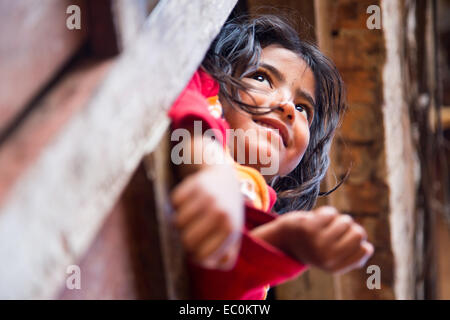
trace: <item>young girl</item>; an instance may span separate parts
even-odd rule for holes
[[[208,149],[230,156],[224,163],[210,163],[203,152],[199,163],[186,163],[176,166],[180,181],[172,193],[172,200],[176,213],[176,224],[180,231],[183,244],[188,254],[192,297],[198,299],[264,299],[267,288],[298,275],[310,264],[333,273],[342,273],[363,266],[373,252],[364,229],[353,221],[350,216],[341,214],[334,207],[322,207],[310,212],[319,194],[319,187],[329,165],[328,153],[335,129],[344,110],[343,86],[341,78],[334,65],[315,46],[300,40],[295,30],[280,17],[265,15],[250,20],[238,19],[226,24],[211,46],[202,64],[169,112],[173,130],[184,129],[191,133],[191,138],[184,142],[191,161],[196,151]],[[235,132],[257,132],[243,139]],[[259,173],[269,167],[278,169],[264,176]],[[214,131],[214,139],[205,138],[203,132]],[[270,162],[262,161],[262,154],[269,156]],[[255,154],[257,161],[249,161]],[[272,206],[280,215],[272,213]],[[234,130],[231,137],[228,129]]]

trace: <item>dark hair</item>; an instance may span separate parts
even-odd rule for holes
[[[316,46],[306,41],[302,41],[295,30],[285,18],[272,15],[261,15],[256,17],[240,17],[227,22],[211,45],[202,64],[203,68],[220,83],[220,96],[225,99],[232,105],[237,105],[243,110],[252,114],[271,113],[272,109],[267,110],[243,103],[239,98],[238,90],[246,90],[250,88],[241,79],[245,76],[257,70],[262,49],[272,44],[276,44],[294,52],[304,60],[314,74],[316,84],[315,89],[316,108],[314,117],[310,127],[310,141],[306,151],[299,165],[290,173],[286,176],[276,178],[270,183],[279,196],[274,209],[279,213],[294,210],[308,210],[313,207],[320,192],[320,183],[326,173],[329,163],[329,150],[334,133],[340,118],[345,109],[344,86],[340,75],[332,61],[323,55]],[[327,194],[335,190],[337,186],[331,190]]]

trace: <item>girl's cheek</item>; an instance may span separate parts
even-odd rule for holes
[[[309,127],[305,127],[307,128],[304,130],[302,135],[300,135],[298,139],[299,139],[297,150],[297,162],[300,162],[303,157],[304,153],[305,153],[307,148],[308,148],[310,137]]]
[[[261,92],[253,92],[249,93],[245,93],[241,94],[241,98],[244,103],[252,105],[261,106],[269,106],[269,102],[271,98],[270,94]]]
[[[281,160],[282,164],[282,170],[287,172],[283,174],[287,174],[294,170],[300,163],[309,144],[310,136],[309,128],[308,127],[294,133],[295,137],[294,143],[292,147],[284,155],[283,159]]]
[[[305,120],[305,125],[301,126],[300,130],[299,131],[294,133],[295,140],[295,144],[297,156],[301,160],[309,144],[310,136],[309,126],[307,120]]]

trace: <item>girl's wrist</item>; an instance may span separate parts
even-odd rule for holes
[[[287,245],[288,243],[286,240],[286,223],[285,225],[284,220],[280,217],[270,222],[264,224],[251,230],[250,233],[253,236],[263,240],[275,247],[288,254],[289,250]]]
[[[292,248],[292,241],[294,238],[292,234],[291,235],[292,229],[289,223],[289,219],[286,219],[287,216],[282,215],[277,219],[277,230],[279,234],[279,243],[280,249],[288,255],[292,257],[293,257]]]

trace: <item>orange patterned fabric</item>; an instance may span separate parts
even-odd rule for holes
[[[237,171],[239,180],[241,185],[241,191],[245,198],[249,202],[256,208],[264,211],[268,211],[270,203],[269,198],[269,193],[267,184],[262,175],[255,169],[247,166],[243,166],[235,162],[235,167]]]

